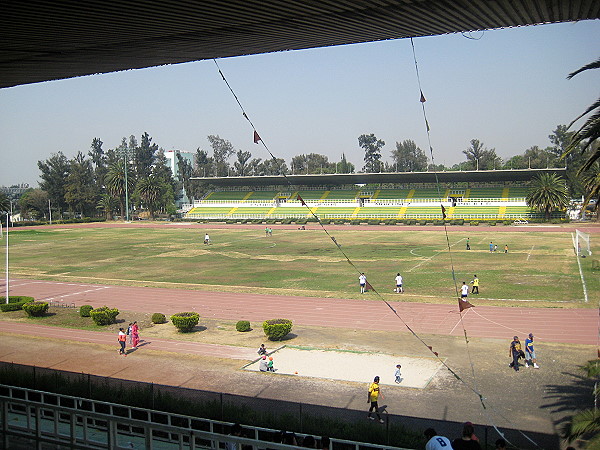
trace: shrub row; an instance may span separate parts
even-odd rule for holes
[[[3,312],[22,310],[23,305],[30,302],[34,301],[34,297],[24,296],[9,296],[9,301],[10,302],[6,303],[6,296],[2,296],[0,299],[0,310]]]

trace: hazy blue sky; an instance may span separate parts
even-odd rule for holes
[[[474,137],[506,159],[534,145],[549,146],[548,135],[560,124],[567,124],[599,97],[600,71],[589,71],[566,81],[567,73],[599,58],[600,20],[473,33],[478,40],[468,39],[460,34],[414,39],[436,162],[450,165],[464,160],[463,151]],[[38,162],[61,150],[69,159],[79,151],[88,152],[93,137],[102,139],[105,150],[118,146],[122,137],[148,132],[162,148],[194,151],[199,147],[210,151],[206,137],[213,133],[232,142],[235,148],[252,151],[253,157],[268,158],[262,146],[253,144],[252,132],[212,61],[190,63],[28,85],[0,90],[0,186],[26,182],[35,187],[39,180]],[[294,155],[313,152],[325,154],[337,162],[343,153],[360,169],[363,165],[363,153],[356,142],[359,135],[370,132],[386,142],[382,155],[388,160],[397,140],[412,139],[424,150],[428,149],[410,43],[408,39],[222,59],[219,64],[271,152],[289,162]]]

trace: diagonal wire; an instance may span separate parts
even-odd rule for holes
[[[423,344],[450,373],[467,388],[477,395],[485,411],[486,408],[483,395],[476,388],[472,386],[447,364],[443,358],[415,332],[388,301],[371,285],[371,288],[380,300],[384,302],[393,313],[403,324],[414,337]],[[246,112],[238,97],[223,73],[215,58],[213,60],[219,73],[239,106],[243,116],[248,122],[253,130],[255,138],[255,143],[257,138],[274,161],[277,162],[277,159],[260,136],[255,126]],[[305,207],[342,254],[346,260],[358,274],[362,273],[356,265],[348,256],[336,239],[329,232],[319,217],[307,203],[298,194],[298,199],[301,203]],[[294,185],[288,176],[282,171],[282,176],[292,189]],[[448,247],[450,247],[448,233],[444,222]],[[439,180],[435,172],[436,181],[439,195]],[[458,297],[458,292],[453,268],[453,278],[455,281],[455,288]],[[424,106],[423,111],[426,123],[427,121]],[[430,144],[430,151],[433,159],[433,150]],[[502,432],[495,427],[499,434],[503,436]],[[427,124],[428,137],[429,140],[429,125]],[[462,311],[461,313],[461,324],[462,322]],[[421,93],[422,98],[424,98],[422,92]]]
[[[426,99],[423,93],[420,78],[413,38],[410,38],[417,80],[420,93],[420,100],[425,124],[428,143],[437,190],[440,201],[447,247],[451,267],[451,271],[456,294],[459,304],[463,300],[459,297],[458,290],[458,283],[456,277],[452,251],[449,238],[446,220],[445,208],[442,202],[442,198],[437,170],[435,164],[433,148],[431,143],[430,128],[427,117],[425,105]],[[488,413],[488,408],[484,400],[477,387],[477,379],[473,361],[469,346],[469,340],[466,328],[464,324],[462,307],[460,309],[459,314],[461,326],[462,327],[474,386],[473,390],[479,397],[483,410],[488,414],[488,418],[497,432],[507,440],[491,418]],[[523,432],[519,431],[522,435],[537,447],[540,447]],[[511,423],[511,422],[496,411],[499,416]]]

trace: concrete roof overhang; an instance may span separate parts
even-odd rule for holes
[[[231,0],[226,2],[215,0],[164,0],[158,1],[82,0],[7,0],[0,3],[0,88],[72,77],[208,59],[394,39],[559,22],[577,21],[600,18],[600,2],[591,0],[366,0],[362,1],[346,0]]]
[[[436,183],[436,178],[442,183],[479,182],[527,182],[540,173],[553,173],[564,177],[566,173],[566,168],[556,169],[530,169],[508,170],[488,170],[455,172],[418,172],[396,173],[366,173],[344,174],[326,174],[322,175],[316,174],[303,175],[238,177],[201,177],[192,179],[201,181],[217,187],[246,186],[284,186],[290,184],[296,186],[335,186],[359,184],[401,184],[424,183]]]

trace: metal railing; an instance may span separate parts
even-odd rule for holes
[[[5,448],[10,448],[10,437],[22,438],[79,448],[100,449],[170,449],[223,448],[226,442],[235,443],[255,449],[290,449],[298,447],[274,442],[267,438],[280,434],[278,430],[244,426],[244,431],[252,436],[242,437],[227,435],[232,423],[194,417],[52,393],[0,384],[0,419]],[[339,448],[361,450],[403,449],[393,447],[331,438],[330,449]],[[295,434],[301,438],[305,435]]]
[[[264,214],[213,214],[191,213],[185,217],[191,219],[252,220],[259,219],[266,220],[307,219],[313,217],[312,214],[292,214],[276,213],[268,215]],[[442,220],[441,213],[435,214],[421,213],[407,213],[400,216],[397,214],[370,214],[360,213],[356,215],[350,214],[316,214],[321,219],[373,220],[380,219],[396,219],[400,221],[404,219],[433,219]],[[474,220],[481,219],[500,220],[531,219],[542,218],[545,216],[540,213],[516,214],[509,213],[501,214],[480,214],[456,214],[450,215],[445,219],[448,221],[455,219]],[[553,215],[552,218],[560,218],[565,217],[562,215]]]

